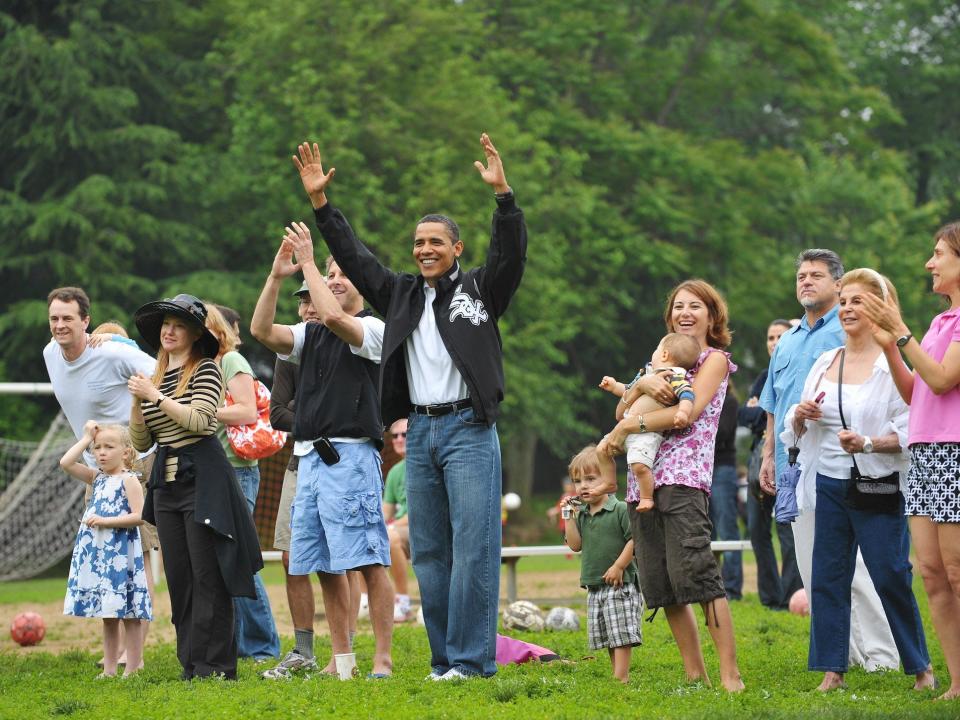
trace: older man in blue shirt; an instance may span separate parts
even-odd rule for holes
[[[769,495],[776,492],[775,480],[787,466],[787,450],[780,438],[787,412],[792,405],[799,403],[805,380],[816,359],[824,352],[842,345],[845,337],[838,315],[839,282],[844,272],[840,259],[835,252],[823,249],[807,249],[796,260],[796,284],[797,298],[805,312],[800,324],[783,334],[771,358],[767,380],[759,403],[767,413],[767,429],[760,478],[761,486]],[[878,596],[858,551],[857,566],[852,587],[850,662],[872,671],[879,668],[898,669],[899,656]],[[802,508],[793,528],[797,564],[805,587],[811,587],[812,559],[815,525],[814,507]]]

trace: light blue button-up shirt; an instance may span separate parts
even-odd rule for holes
[[[805,314],[799,324],[782,335],[771,358],[767,380],[760,398],[760,405],[765,411],[774,414],[776,475],[777,479],[787,466],[787,448],[778,438],[784,427],[784,419],[789,408],[799,402],[806,377],[818,357],[824,352],[842,345],[845,340],[845,334],[841,327],[838,314],[840,305],[836,305],[810,328]]]

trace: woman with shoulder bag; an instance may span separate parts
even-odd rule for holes
[[[818,690],[825,692],[843,686],[848,663],[852,584],[858,547],[879,595],[906,674],[915,676],[914,690],[929,688],[935,684],[917,604],[912,589],[912,570],[909,560],[909,538],[904,512],[905,473],[907,468],[906,437],[909,410],[900,397],[882,349],[872,335],[872,324],[863,312],[864,298],[871,295],[896,302],[895,290],[886,278],[870,268],[848,271],[840,280],[840,320],[847,337],[844,346],[821,354],[806,379],[800,403],[789,409],[782,438],[787,444],[797,443],[802,471],[796,494],[807,507],[815,505],[816,530],[814,538],[811,597],[811,629],[808,668],[826,672]]]
[[[257,422],[258,412],[254,373],[248,362],[236,349],[240,344],[240,338],[214,303],[205,302],[207,311],[206,328],[219,340],[220,346],[216,361],[220,366],[226,390],[233,402],[218,408],[216,414],[218,425],[216,434],[233,469],[252,517],[260,484],[259,461],[242,458],[236,453],[227,436],[227,426],[251,425]],[[279,657],[280,644],[268,596],[259,574],[255,578],[256,598],[234,598],[235,630],[238,657],[251,657],[256,661]]]

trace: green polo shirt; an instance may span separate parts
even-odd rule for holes
[[[392,467],[387,476],[383,498],[383,502],[388,503],[395,504],[395,509],[394,520],[399,520],[407,514],[407,501],[405,483],[405,460],[400,460],[397,464]]]
[[[622,552],[627,542],[632,539],[627,506],[625,502],[617,500],[614,496],[609,496],[599,511],[591,516],[589,507],[585,507],[577,514],[577,526],[582,539],[581,558],[581,586],[586,588],[606,585],[603,575],[614,563]],[[635,584],[637,575],[635,562],[632,558],[623,575],[623,584]]]

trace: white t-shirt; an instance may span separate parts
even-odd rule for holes
[[[381,360],[384,328],[384,322],[370,314],[359,319],[363,327],[363,339],[360,346],[349,345],[351,353],[379,364]],[[287,354],[276,354],[279,359],[299,364],[305,340],[306,323],[299,323],[289,327],[292,332],[294,343],[291,353]],[[293,454],[298,457],[303,457],[313,450],[312,440],[301,440],[294,443]],[[337,442],[360,443],[368,441],[368,438],[338,438],[329,439]]]
[[[106,423],[129,424],[132,401],[127,385],[129,377],[139,372],[149,377],[154,374],[155,360],[141,350],[126,343],[109,341],[96,348],[87,346],[79,357],[71,362],[66,360],[58,344],[52,340],[44,348],[43,355],[54,393],[77,439],[82,436],[85,423],[90,420]],[[84,460],[89,466],[96,467],[93,455],[85,451]]]
[[[454,402],[468,397],[469,391],[444,344],[437,327],[433,304],[436,297],[436,289],[430,287],[424,283],[425,303],[424,311],[416,328],[404,344],[406,372],[411,402],[416,405],[428,405]]]

